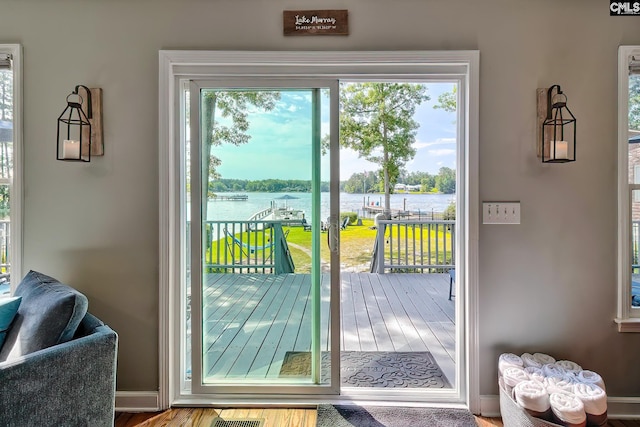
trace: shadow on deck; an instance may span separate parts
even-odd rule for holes
[[[204,330],[204,370],[206,379],[227,381],[237,379],[274,380],[278,378],[288,352],[309,352],[311,348],[311,276],[307,274],[207,274],[204,292],[203,326]],[[435,361],[451,384],[455,384],[455,302],[448,300],[449,274],[406,274],[342,273],[341,278],[341,301],[342,335],[339,349],[344,352],[430,352]],[[321,351],[329,351],[329,275],[322,275],[321,290]]]

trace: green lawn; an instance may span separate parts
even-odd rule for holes
[[[358,271],[368,271],[377,230],[373,229],[373,219],[362,219],[362,226],[350,225],[340,233],[341,258],[340,262],[343,267],[356,267]],[[393,244],[396,251],[400,240],[402,247],[405,241],[411,242],[408,257],[412,258],[414,250],[414,232],[415,234],[415,252],[418,257],[423,254],[424,262],[427,262],[427,252],[430,244],[432,254],[431,263],[436,263],[435,243],[439,246],[438,263],[444,263],[451,258],[451,244],[447,241],[447,252],[443,252],[445,233],[441,225],[436,237],[435,229],[430,233],[423,229],[422,237],[419,233],[420,228],[409,226],[400,228],[398,237],[398,229],[394,227]],[[312,233],[298,226],[283,227],[284,232],[288,233],[286,239],[289,244],[289,248],[297,273],[309,273],[311,269],[311,245]],[[206,252],[207,264],[217,264],[217,257],[220,250],[220,263],[224,263],[224,251],[227,251],[227,264],[231,259],[230,250],[232,241],[228,237],[226,243],[223,238],[218,242],[214,241]],[[330,255],[327,243],[327,233],[323,232],[320,237],[321,255],[321,262],[328,263]],[[234,249],[238,254],[239,246],[235,245]],[[252,245],[264,243],[251,241]],[[263,255],[258,252],[258,261]],[[401,255],[402,260],[405,256],[404,251]],[[264,251],[270,251],[267,247]],[[386,258],[389,255],[387,249]],[[388,231],[386,238],[388,242]]]

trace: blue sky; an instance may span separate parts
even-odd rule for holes
[[[274,110],[267,112],[256,110],[250,111],[249,118],[250,127],[248,132],[251,138],[248,144],[234,146],[227,144],[215,148],[214,154],[221,159],[223,164],[217,169],[223,178],[247,179],[252,180],[272,178],[287,179],[303,179],[307,180],[311,178],[311,113],[310,92],[306,91],[281,92],[281,98]],[[453,83],[426,83],[430,99],[418,107],[414,117],[420,124],[414,145],[417,151],[416,156],[405,166],[409,172],[420,171],[435,173],[443,166],[455,168],[456,128],[455,122],[456,114],[433,108],[439,94],[453,90]],[[353,173],[378,170],[379,166],[360,158],[356,152],[341,148],[340,165],[341,180],[347,180]],[[322,133],[328,133],[329,125],[328,102],[322,102]],[[323,180],[328,180],[328,158],[323,158]]]

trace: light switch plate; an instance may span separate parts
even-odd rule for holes
[[[483,224],[520,224],[520,202],[483,202]]]

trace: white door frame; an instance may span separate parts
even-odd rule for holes
[[[9,232],[10,240],[10,279],[12,292],[17,287],[23,277],[22,264],[23,252],[22,248],[23,236],[23,131],[23,83],[22,46],[18,44],[0,44],[0,54],[10,54],[12,59],[13,97],[13,155],[12,178],[9,183],[10,189],[10,228]]]
[[[457,257],[459,261],[456,306],[457,339],[456,343],[459,360],[456,395],[444,393],[432,402],[466,404],[472,412],[479,413],[478,296],[478,248],[479,214],[478,175],[479,107],[479,51],[337,52],[166,51],[159,51],[159,58],[159,259],[159,406],[164,409],[172,405],[214,405],[212,396],[196,396],[184,390],[180,381],[180,330],[182,326],[180,278],[181,207],[179,198],[182,172],[180,145],[179,94],[182,80],[194,78],[234,76],[261,77],[280,76],[303,77],[331,77],[346,79],[387,79],[391,76],[405,80],[459,79],[461,83],[459,90],[458,129],[459,138],[457,162],[457,209],[464,221]],[[306,396],[296,399],[289,396],[271,396],[267,402],[263,396],[247,396],[221,401],[216,395],[215,404],[315,404],[324,396]]]
[[[330,292],[330,364],[331,368],[330,383],[310,384],[281,384],[273,380],[256,381],[257,384],[243,385],[236,382],[211,384],[207,385],[201,383],[202,343],[201,313],[202,278],[200,274],[191,276],[191,321],[192,375],[191,386],[192,394],[228,396],[234,394],[269,396],[274,394],[293,395],[339,395],[340,331],[340,277],[337,245],[334,245],[335,250],[331,249],[330,274],[331,279]],[[314,78],[296,79],[286,78],[258,79],[225,77],[221,79],[190,79],[191,127],[190,135],[200,135],[201,126],[200,113],[200,90],[205,89],[226,90],[230,89],[284,91],[297,90],[330,89],[330,179],[331,183],[330,204],[330,234],[338,237],[339,217],[339,152],[338,129],[339,104],[337,79],[322,79]],[[192,166],[201,164],[201,145],[200,137],[191,137],[191,224],[202,224],[201,209],[195,209],[194,196],[201,194],[201,170]],[[200,239],[201,231],[195,232],[196,227],[191,226],[191,261],[192,271],[202,272],[202,243]],[[313,156],[320,156],[321,146],[312,147]],[[310,212],[312,218],[316,218],[319,235],[319,212]],[[314,266],[311,274],[320,274],[320,265]],[[312,328],[320,332],[320,325],[312,322]]]

